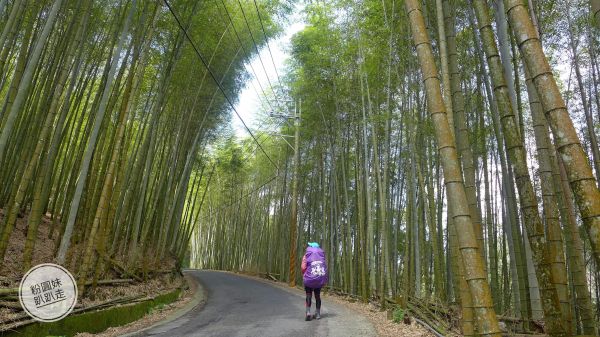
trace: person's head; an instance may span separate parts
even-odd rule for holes
[[[316,242],[308,242],[308,246],[311,247],[316,248],[320,248],[319,244]]]

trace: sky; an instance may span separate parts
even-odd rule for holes
[[[280,77],[284,76],[286,63],[290,56],[289,52],[291,37],[296,33],[304,29],[306,25],[303,21],[300,6],[297,6],[282,34],[278,37],[268,42],[273,59],[269,53],[269,48],[265,45],[259,50],[260,58],[256,55],[244,66],[251,77],[246,83],[240,94],[238,101],[235,107],[243,120],[253,133],[258,130],[265,131],[275,131],[274,120],[269,120],[270,124],[259,121],[261,108],[261,102],[265,101],[261,86],[266,93],[270,91],[269,82],[274,86],[278,83],[277,72]],[[556,69],[562,82],[566,88],[570,76],[569,53],[565,53],[564,57],[558,54],[559,61]],[[232,112],[231,126],[238,138],[250,137],[248,132],[236,114]],[[571,78],[571,90],[573,90],[573,83]]]
[[[238,102],[235,106],[241,117],[249,128],[254,132],[260,124],[258,120],[261,102],[265,100],[261,87],[267,92],[270,90],[269,81],[274,86],[278,83],[277,72],[280,77],[284,76],[286,60],[290,57],[289,50],[291,37],[305,27],[305,23],[301,19],[298,8],[291,17],[288,24],[280,36],[268,42],[273,57],[272,61],[268,46],[264,45],[259,52],[260,58],[256,56],[248,63],[245,65],[247,70],[251,77],[241,92]],[[249,135],[237,115],[233,112],[232,117],[232,127],[238,138],[248,137]],[[259,129],[265,131],[265,125],[263,124]],[[273,127],[266,125],[267,129],[273,131]],[[251,69],[253,68],[257,76],[257,78]]]

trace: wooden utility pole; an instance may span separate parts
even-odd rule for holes
[[[298,197],[298,193],[297,189],[298,183],[299,149],[299,134],[300,114],[301,100],[298,105],[295,105],[294,116],[295,133],[294,154],[294,168],[292,190],[291,220],[290,223],[290,255],[289,278],[289,287],[295,287],[296,283],[296,260],[297,238],[297,219]]]

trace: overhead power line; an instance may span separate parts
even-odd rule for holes
[[[250,53],[246,49],[235,26],[233,19],[226,4],[225,4],[224,0],[221,0],[221,3],[226,13],[228,19],[233,28],[236,37],[239,44],[242,48],[244,55],[247,59],[250,59]],[[265,99],[271,110],[275,110],[265,91],[259,79],[258,75],[251,62],[249,62],[250,68],[256,79]],[[268,80],[268,77],[265,70],[265,74]],[[263,68],[264,71],[264,65]]]
[[[266,77],[269,86],[274,94],[276,94],[276,93],[271,82],[261,56],[255,39],[245,13],[244,9],[240,0],[238,0],[238,4],[242,13],[245,22],[252,41],[258,57]],[[282,103],[277,100],[276,101],[280,103]],[[267,38],[265,34],[265,39]]]
[[[283,87],[277,68],[275,64],[274,58],[272,53],[270,47],[267,37],[266,31],[264,27],[262,17],[259,10],[256,0],[253,0],[258,16],[261,27],[266,43],[270,56],[280,87],[283,89]]]
[[[277,178],[278,176],[279,175],[275,174],[267,180],[257,187],[230,203],[222,206],[216,209],[217,212],[232,206],[238,203],[252,195],[252,194],[257,192]],[[202,220],[210,216],[210,214],[207,214],[202,217],[197,219],[199,220],[198,221]]]
[[[262,128],[266,129],[261,133],[257,135],[257,140],[258,138],[261,143],[261,145],[265,143],[269,138],[273,138],[277,136],[270,133],[271,132],[275,131],[277,129],[281,126],[282,122],[277,123],[273,123],[269,121],[265,121],[267,122],[264,122],[255,129],[255,131],[259,130]],[[258,150],[258,147],[254,147],[248,152],[247,152],[242,161],[245,162],[252,155]],[[270,124],[265,127],[264,128],[264,124]],[[270,128],[274,128],[271,131]]]
[[[275,168],[279,171],[279,167],[277,165],[270,157],[258,141],[237,110],[235,106],[217,79],[215,75],[206,62],[204,58],[189,35],[187,31],[183,26],[180,20],[169,3],[168,0],[164,0],[165,4],[176,21],[179,27],[183,32],[186,38],[189,42],[200,60],[223,95],[226,100],[242,123],[245,128],[264,154]]]

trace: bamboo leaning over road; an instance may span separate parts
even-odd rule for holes
[[[311,306],[313,295],[335,292],[361,309],[356,317],[330,317],[325,328],[370,316],[369,307],[394,324],[425,322],[439,335],[496,336],[500,334],[566,336],[597,335],[600,286],[600,0],[431,0],[292,1],[286,0],[150,1],[0,0],[0,324],[28,320],[27,302],[53,309],[50,297],[26,297],[22,289],[54,291],[51,280],[35,281],[36,271],[49,269],[71,279],[65,315],[72,309],[141,294],[144,298],[172,290],[182,278],[181,270],[204,269],[258,274],[302,290],[310,280],[301,267],[308,243],[320,245],[327,283],[305,288],[310,300],[285,307],[285,299],[272,308],[277,317]],[[302,327],[311,311],[302,310],[283,332]],[[412,327],[395,325],[389,330],[408,334]],[[198,323],[212,314],[197,309]],[[19,327],[19,332],[33,331],[30,323]],[[251,319],[260,309],[239,317]],[[219,322],[206,321],[209,330]]]

